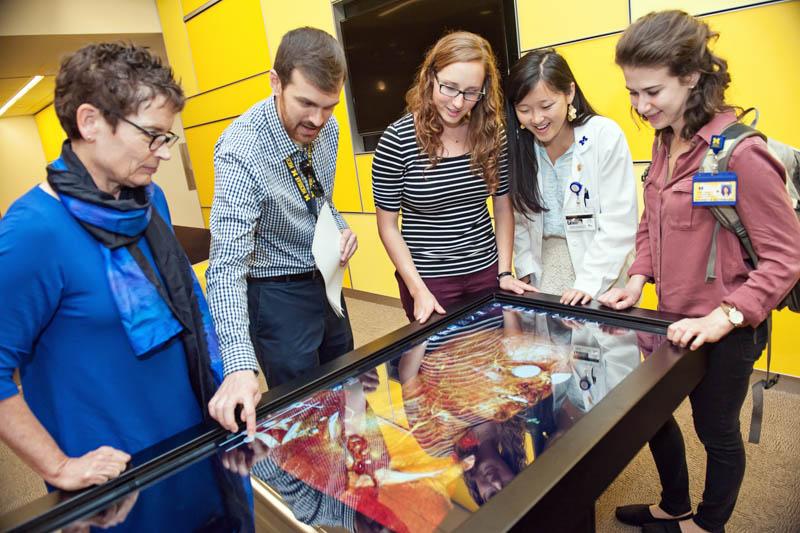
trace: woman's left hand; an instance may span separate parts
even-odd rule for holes
[[[669,341],[682,347],[686,347],[691,342],[690,349],[695,350],[708,342],[717,342],[735,328],[722,309],[718,307],[713,311],[704,317],[683,319],[671,324],[668,328],[667,337]]]
[[[522,294],[526,291],[539,292],[535,287],[516,278],[511,275],[507,275],[500,278],[499,283],[499,287],[504,290],[513,292],[517,294]]]
[[[575,289],[567,289],[562,295],[560,299],[560,303],[570,305],[584,305],[588,303],[592,300],[592,296],[589,294],[579,290]]]

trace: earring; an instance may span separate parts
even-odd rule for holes
[[[526,129],[524,124],[520,124],[520,128],[521,130],[525,130]]]
[[[577,111],[575,107],[570,103],[568,106],[568,110],[567,117],[568,121],[571,122],[577,117]]]

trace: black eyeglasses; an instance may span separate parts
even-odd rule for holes
[[[437,76],[434,76],[439,86],[440,93],[445,96],[454,98],[463,94],[464,100],[478,102],[485,96],[485,91],[464,91],[440,82],[439,81]]]
[[[179,136],[171,132],[156,134],[152,133],[146,129],[118,114],[115,115],[124,122],[133,126],[151,139],[149,146],[150,151],[154,152],[164,145],[171,147],[178,141]]]

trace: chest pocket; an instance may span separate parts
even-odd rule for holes
[[[692,204],[692,196],[693,188],[692,179],[682,180],[670,187],[668,194],[665,195],[664,202],[665,213],[669,227],[673,229],[684,230],[690,230],[693,226],[693,219],[695,215],[695,208]]]

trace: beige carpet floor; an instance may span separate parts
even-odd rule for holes
[[[748,469],[737,507],[727,529],[731,532],[781,532],[792,533],[800,531],[800,393],[783,383],[766,393],[765,421],[760,445],[747,445]],[[597,531],[602,532],[632,532],[638,529],[620,525],[613,517],[614,506],[628,503],[654,501],[658,499],[658,479],[649,452],[645,447],[602,496],[597,503]],[[405,315],[399,307],[371,302],[354,298],[347,298],[356,347],[388,333],[406,324]],[[44,493],[43,487],[32,472],[0,444],[0,513],[4,513]],[[691,480],[693,502],[698,503],[702,489],[705,466],[704,452],[691,427],[691,412],[685,402],[675,414],[684,430]],[[749,426],[750,401],[749,396],[742,415],[742,424],[745,428]]]

